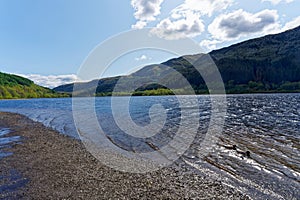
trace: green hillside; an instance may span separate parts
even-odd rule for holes
[[[221,74],[227,93],[260,93],[293,92],[300,92],[300,27],[278,34],[265,36],[260,38],[250,40],[224,48],[210,52],[209,54],[203,54],[184,56],[170,60],[160,64],[146,66],[140,70],[128,76],[122,77],[122,83],[124,86],[124,90],[119,92],[120,96],[128,94],[127,88],[137,85],[142,86],[136,90],[135,95],[149,95],[172,94],[172,92],[161,85],[156,84],[156,82],[166,83],[173,86],[180,93],[185,94],[185,90],[176,78],[174,71],[175,70],[184,76],[189,82],[197,94],[204,94],[208,93],[204,80],[195,68],[207,65],[206,61],[209,57],[213,60]],[[95,95],[95,91],[97,96],[110,95],[114,88],[120,77],[113,77],[99,80],[97,89],[91,89],[90,87],[95,81],[88,83],[81,83],[82,95],[87,96]],[[53,89],[62,92],[72,92],[73,84],[67,84]],[[186,60],[191,60],[196,61],[193,65]]]
[[[64,94],[60,94],[50,89],[36,85],[34,82],[28,79],[15,75],[8,74],[0,72],[0,99],[5,99],[26,98],[44,98],[61,97],[68,96]]]

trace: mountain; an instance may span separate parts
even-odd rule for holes
[[[232,80],[239,84],[246,84],[250,81],[266,85],[275,84],[275,85],[282,84],[286,82],[300,82],[300,27],[279,34],[271,35],[256,39],[251,40],[212,52],[210,53],[211,57],[215,60],[216,64],[221,72],[224,82]]]
[[[204,68],[211,64],[208,60],[213,60],[222,77],[227,93],[246,93],[269,92],[300,92],[300,27],[277,34],[269,35],[239,43],[228,47],[213,51],[207,54],[201,54],[185,56],[169,60],[160,64],[146,66],[140,70],[128,76],[106,78],[99,81],[96,90],[96,95],[110,95],[119,79],[124,86],[122,92],[122,85],[119,93],[125,95],[129,88],[134,88],[135,84],[141,86],[136,89],[135,95],[172,94],[172,92],[162,85],[166,85],[165,84],[184,94],[185,92],[184,84],[179,82],[175,70],[187,79],[197,94],[209,93],[203,78],[195,68]],[[69,84],[54,88],[55,91],[72,93],[73,84]],[[87,91],[91,83],[81,83],[82,92]],[[95,89],[85,94],[86,95],[94,95]],[[163,84],[157,84],[158,81]],[[192,61],[193,65],[189,62]]]
[[[60,94],[50,89],[36,85],[34,82],[28,79],[15,75],[3,73],[0,72],[0,99],[24,98],[45,98],[56,97],[60,97],[69,96],[65,94]]]

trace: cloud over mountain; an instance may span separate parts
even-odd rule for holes
[[[153,30],[152,32],[159,36],[163,38],[170,39],[178,39],[188,37],[192,38],[200,35],[204,32],[205,28],[204,23],[202,19],[203,16],[211,16],[215,12],[223,10],[230,6],[234,0],[221,0],[217,1],[211,0],[201,0],[203,1],[195,0],[185,0],[184,3],[172,10],[170,16],[160,21]]]
[[[207,49],[215,49],[218,44],[225,42],[232,41],[236,41],[242,38],[246,38],[257,37],[268,34],[280,32],[282,30],[281,25],[279,21],[279,16],[277,10],[272,10],[266,9],[256,13],[252,13],[244,11],[243,8],[235,11],[217,16],[213,21],[208,27],[208,31],[211,35],[210,39],[207,39],[200,42],[201,46]]]
[[[65,75],[52,75],[46,76],[35,74],[23,75],[25,74],[18,74],[33,81],[37,84],[45,87],[52,88],[65,84],[72,83],[79,80],[75,74]]]
[[[300,16],[295,18],[291,21],[286,23],[284,27],[283,26],[283,31],[287,30],[292,29],[300,25]]]
[[[246,35],[265,32],[271,29],[279,29],[279,24],[277,20],[278,18],[278,14],[276,10],[269,10],[267,9],[257,13],[250,13],[240,9],[229,14],[223,14],[217,17],[208,27],[208,31],[212,34],[213,38],[221,40],[228,40],[237,39],[241,37]]]
[[[166,5],[170,2],[163,0],[131,0],[131,4],[135,10],[134,16],[137,20],[135,25],[131,28],[139,29],[143,28],[151,22],[152,29],[152,33],[162,38],[170,40],[175,40],[189,37],[198,40],[199,44],[207,50],[214,49],[247,39],[258,37],[269,34],[273,34],[293,28],[300,24],[300,16],[295,15],[295,11],[293,10],[294,19],[287,15],[285,8],[280,7],[285,6],[294,7],[296,0],[258,0],[253,7],[249,7],[248,3],[244,1],[234,0],[182,0],[174,3],[172,7],[168,7],[168,14],[165,13],[165,7],[161,10],[163,5]]]

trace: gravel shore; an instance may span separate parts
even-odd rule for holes
[[[250,199],[232,188],[226,186],[219,182],[203,177],[191,172],[187,169],[182,167],[171,167],[162,169],[158,171],[144,174],[135,174],[120,172],[105,166],[96,160],[90,153],[86,151],[82,143],[77,140],[61,134],[46,127],[23,116],[16,114],[0,112],[0,128],[8,128],[12,131],[8,136],[21,136],[21,143],[16,142],[4,150],[14,153],[13,155],[0,159],[0,199],[82,199]],[[19,177],[14,179],[8,177],[12,176]],[[20,187],[14,186],[19,182]]]

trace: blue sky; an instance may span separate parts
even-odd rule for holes
[[[300,25],[299,0],[254,0],[250,1],[240,0],[103,0],[0,0],[0,71],[19,74],[30,78],[39,84],[51,87],[75,80],[77,71],[84,60],[95,46],[112,36],[128,30],[150,27],[158,36],[168,39],[174,40],[186,37],[192,38],[206,51],[222,47],[248,39],[272,33],[277,33]],[[109,76],[127,73],[138,67],[151,63],[163,62],[173,56],[165,53],[141,51],[130,54],[127,59],[122,58],[107,75]]]

